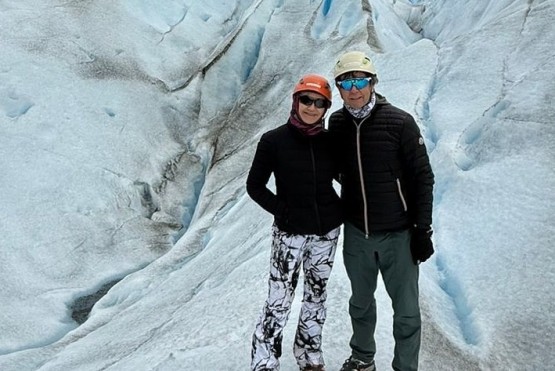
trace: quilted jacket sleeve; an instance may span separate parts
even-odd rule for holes
[[[286,212],[286,206],[278,198],[267,186],[269,180],[271,175],[275,169],[275,146],[267,134],[264,134],[260,140],[247,178],[246,187],[248,195],[264,209],[275,216],[279,218],[284,216]]]
[[[401,145],[405,172],[408,178],[410,201],[409,210],[411,210],[411,222],[415,225],[423,228],[431,226],[432,220],[433,193],[434,177],[424,140],[416,123],[412,116],[407,114],[401,136]]]

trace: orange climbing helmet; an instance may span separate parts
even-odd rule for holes
[[[332,94],[331,87],[326,78],[320,75],[316,74],[307,74],[300,78],[300,79],[295,86],[294,90],[293,95],[303,91],[310,91],[318,93],[325,97],[328,101],[328,109],[331,105],[332,101]]]

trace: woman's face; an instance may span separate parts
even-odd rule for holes
[[[369,83],[368,85],[358,90],[355,85],[349,90],[339,88],[340,94],[345,104],[355,109],[359,109],[365,106],[370,100],[371,95],[373,90],[373,84]],[[367,76],[364,72],[354,71],[349,79],[366,78]]]
[[[325,97],[318,93],[309,91],[304,91],[299,94],[298,114],[301,120],[308,125],[312,125],[320,122],[322,118],[325,113],[327,105],[327,101]]]

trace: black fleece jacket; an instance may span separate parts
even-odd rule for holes
[[[432,222],[432,210],[434,177],[430,164],[426,148],[418,127],[411,115],[387,102],[383,96],[376,94],[377,101],[370,115],[363,119],[356,119],[344,107],[330,115],[329,131],[336,139],[341,148],[342,158],[342,187],[341,196],[344,202],[345,219],[367,234],[374,232],[402,230],[416,225],[423,228],[429,228]]]
[[[249,196],[263,208],[274,215],[275,222],[279,229],[294,234],[309,234],[324,235],[342,224],[341,201],[333,187],[332,180],[337,177],[339,169],[339,158],[335,151],[337,144],[329,134],[323,131],[313,136],[305,136],[289,122],[263,134],[259,142],[247,180],[246,187]],[[277,189],[275,194],[266,186],[273,172]]]

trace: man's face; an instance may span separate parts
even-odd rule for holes
[[[366,87],[359,89],[355,86],[348,90],[339,87],[340,94],[345,104],[355,109],[359,109],[365,106],[370,100],[371,95],[373,90],[373,84],[371,83],[366,86]],[[368,76],[363,72],[356,71],[351,73],[347,79],[360,78],[364,78]]]

